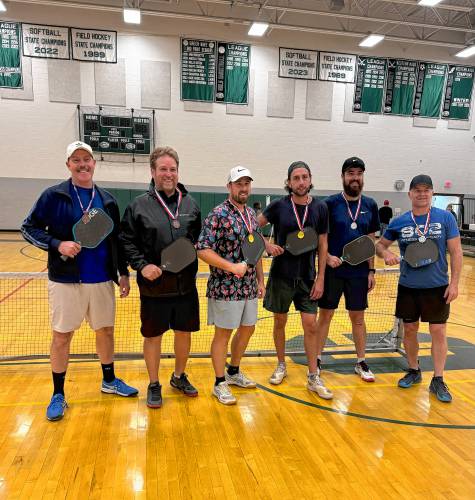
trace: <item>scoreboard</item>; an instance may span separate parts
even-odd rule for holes
[[[85,113],[81,116],[83,121],[82,126],[84,142],[90,145],[94,151],[105,153],[125,153],[139,155],[148,155],[151,151],[151,139],[152,133],[151,118],[147,117],[123,116],[117,116],[89,113]]]

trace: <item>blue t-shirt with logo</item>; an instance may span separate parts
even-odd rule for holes
[[[92,249],[82,248],[76,257],[79,269],[81,283],[99,283],[111,280],[108,269],[109,252],[108,247],[107,240],[103,240],[96,248]],[[73,212],[76,222],[82,217],[83,213],[75,189],[71,183],[70,194],[73,201]],[[76,186],[77,191],[81,200],[82,205],[86,210],[91,200],[92,192],[92,188],[83,188]],[[92,204],[90,208],[97,208],[104,209],[103,203],[100,195],[96,192]]]
[[[430,223],[426,237],[431,239],[438,245],[439,257],[437,261],[426,266],[418,268],[413,268],[402,259],[400,265],[400,273],[399,284],[411,288],[433,288],[447,285],[449,281],[448,275],[447,250],[447,240],[458,237],[459,233],[456,221],[450,212],[433,207],[430,210]],[[404,256],[407,246],[411,243],[418,241],[419,235],[416,231],[410,210],[402,215],[392,220],[384,234],[384,238],[391,241],[398,241],[401,256]],[[421,233],[424,231],[427,215],[414,216]]]
[[[330,196],[324,200],[328,207],[329,221],[328,250],[329,254],[338,257],[342,256],[344,246],[348,243],[361,236],[374,233],[380,229],[379,215],[377,203],[372,198],[362,195],[360,212],[356,221],[357,225],[355,229],[351,229],[352,220],[349,215],[347,205],[341,193]],[[340,266],[334,269],[335,276],[342,278],[358,278],[367,277],[369,266],[367,261],[358,265],[353,266],[345,262]],[[353,218],[357,212],[358,200],[348,202]]]

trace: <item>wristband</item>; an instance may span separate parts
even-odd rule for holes
[[[372,268],[371,269],[370,267],[369,272],[371,272],[375,273],[376,271],[376,269]]]

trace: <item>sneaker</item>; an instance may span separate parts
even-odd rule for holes
[[[287,375],[286,364],[284,363],[279,362],[273,373],[269,379],[269,382],[274,385],[278,385],[282,383],[283,379],[288,376]]]
[[[421,382],[422,381],[422,377],[421,370],[419,369],[415,369],[409,368],[408,373],[398,381],[398,386],[401,388],[408,388],[412,386],[413,384],[417,384]]]
[[[170,385],[174,388],[180,390],[185,395],[191,397],[195,397],[198,395],[198,391],[189,381],[186,374],[184,372],[178,379],[173,372],[170,381]]]
[[[367,382],[373,382],[375,381],[375,377],[374,375],[369,368],[365,361],[362,361],[355,364],[355,373],[360,376],[363,381]]]
[[[225,405],[232,405],[236,404],[236,399],[232,393],[226,381],[220,383],[214,386],[212,394],[217,398],[219,402]]]
[[[161,384],[157,381],[148,385],[147,392],[147,406],[150,408],[161,408],[162,404]]]
[[[62,419],[64,415],[65,410],[68,406],[65,399],[64,395],[58,393],[53,395],[51,399],[50,403],[47,409],[46,416],[49,421],[56,421]]]
[[[435,394],[438,400],[445,403],[448,403],[452,401],[452,397],[449,391],[447,386],[444,382],[442,377],[433,377],[429,387],[429,391],[434,394]]]
[[[308,375],[307,382],[307,388],[311,391],[315,392],[323,399],[329,400],[333,398],[333,394],[324,384],[322,380],[317,373]]]
[[[225,375],[226,382],[230,385],[236,385],[243,388],[256,388],[256,382],[248,378],[240,371],[236,374],[230,376],[226,370]]]
[[[137,389],[127,385],[122,379],[116,378],[111,382],[102,381],[101,391],[105,393],[116,394],[126,397],[138,395],[138,391]]]

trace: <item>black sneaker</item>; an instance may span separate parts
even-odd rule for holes
[[[401,388],[408,388],[412,386],[413,384],[417,384],[421,382],[422,381],[422,377],[421,370],[419,369],[415,369],[409,368],[408,373],[398,381],[398,386]]]
[[[429,391],[434,394],[435,394],[438,400],[445,403],[449,403],[452,401],[452,397],[449,391],[447,386],[444,382],[442,377],[433,377],[429,387]]]
[[[148,385],[147,394],[147,406],[150,408],[161,408],[162,404],[161,384],[157,381]]]
[[[185,395],[191,397],[195,397],[198,395],[198,391],[189,381],[186,374],[184,372],[178,379],[173,372],[170,381],[170,385],[174,388],[180,391]]]

